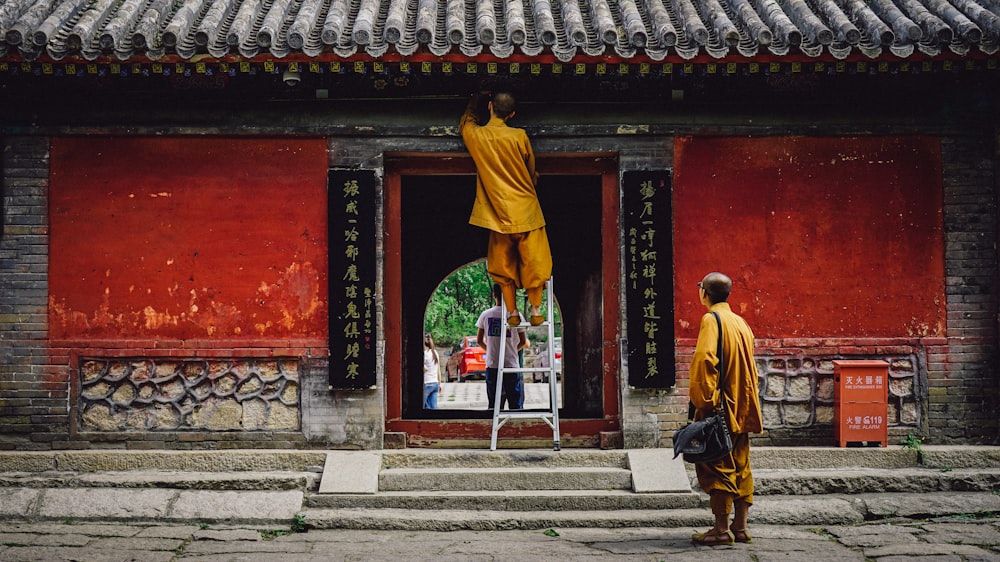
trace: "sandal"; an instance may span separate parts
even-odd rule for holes
[[[740,530],[731,530],[734,536],[735,541],[741,543],[748,544],[752,543],[753,539],[747,528]]]
[[[543,324],[546,318],[542,315],[540,307],[531,306],[531,312],[529,319],[531,326],[539,326]]]
[[[515,327],[521,325],[521,319],[520,315],[516,310],[508,315],[507,322],[508,326]]]
[[[731,545],[736,541],[732,531],[727,530],[727,531],[720,533],[713,533],[710,531],[703,533],[697,533],[693,534],[691,539],[694,544],[709,546]]]

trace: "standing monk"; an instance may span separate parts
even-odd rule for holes
[[[487,258],[487,269],[494,281],[500,285],[507,310],[507,323],[513,327],[521,322],[515,301],[515,288],[525,288],[531,306],[529,322],[535,327],[544,321],[541,310],[543,286],[551,275],[552,260],[543,217],[535,187],[538,176],[531,144],[524,130],[507,126],[507,121],[515,115],[515,99],[510,93],[500,92],[493,96],[488,105],[490,117],[486,125],[479,125],[475,118],[475,110],[479,103],[481,94],[474,94],[460,121],[460,129],[466,147],[475,162],[477,170],[477,193],[469,223],[490,230]]]
[[[758,374],[754,357],[754,334],[744,319],[732,311],[727,301],[732,288],[732,280],[721,272],[708,273],[698,285],[700,301],[710,311],[702,316],[696,348],[691,362],[689,395],[697,421],[713,414],[721,394],[724,398],[724,408],[729,424],[733,446],[731,454],[715,462],[696,464],[697,478],[702,489],[709,494],[715,525],[709,531],[692,535],[693,543],[708,545],[727,545],[736,541],[748,543],[753,540],[747,528],[748,509],[753,502],[753,479],[751,471],[749,434],[763,431],[758,386]],[[718,388],[720,358],[716,356],[719,337],[723,338],[724,390]],[[719,315],[723,327],[720,333],[713,312]],[[729,512],[734,512],[732,526],[729,520]]]

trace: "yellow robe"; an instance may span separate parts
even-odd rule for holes
[[[525,130],[507,126],[503,119],[494,117],[483,126],[477,125],[471,103],[460,120],[460,130],[465,144],[477,167],[477,192],[469,223],[492,231],[488,247],[487,266],[492,278],[502,286],[509,309],[514,310],[513,287],[529,288],[529,299],[536,307],[541,301],[541,288],[551,275],[551,254],[544,226],[545,222],[535,188],[537,177],[534,154]]]
[[[718,313],[722,322],[725,366],[725,406],[734,442],[734,449],[731,455],[713,463],[696,464],[696,471],[700,485],[706,493],[721,491],[749,504],[753,502],[753,482],[749,456],[749,434],[763,431],[759,397],[758,374],[754,357],[754,339],[753,332],[743,318],[732,312],[728,303],[716,303],[708,310]],[[702,419],[711,414],[717,401],[719,360],[717,356],[718,328],[714,315],[708,313],[702,317],[696,349],[691,362],[689,397],[696,410],[695,419]]]
[[[524,129],[510,127],[500,118],[493,118],[484,126],[477,126],[471,105],[460,120],[460,130],[465,144],[477,167],[477,192],[469,224],[505,234],[527,232],[544,226],[545,222],[535,189],[537,178],[534,153]]]

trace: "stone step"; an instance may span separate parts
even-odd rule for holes
[[[1000,467],[952,469],[910,468],[876,469],[872,468],[832,469],[772,469],[754,470],[755,495],[859,494],[895,492],[991,491],[1000,489]]]
[[[307,525],[317,529],[379,529],[439,531],[536,529],[582,527],[599,528],[644,527],[683,527],[704,525],[709,523],[711,516],[707,509],[683,509],[552,511],[433,510],[383,509],[327,509],[305,508],[301,513]]]
[[[502,449],[497,451],[468,449],[452,450],[405,449],[381,451],[383,469],[416,468],[499,468],[522,467],[552,468],[559,467],[595,467],[628,468],[627,450],[616,450],[564,449],[560,451],[530,449],[529,450]]]
[[[478,491],[527,490],[587,490],[632,489],[631,470],[620,468],[562,466],[555,468],[423,468],[382,469],[379,474],[378,491]]]
[[[482,491],[419,492],[380,492],[376,494],[307,494],[303,502],[304,507],[320,509],[391,509],[398,510],[545,511],[583,511],[672,509],[696,508],[705,505],[706,499],[692,492],[682,493],[636,493],[626,490],[539,490],[517,491]]]
[[[713,518],[706,505],[699,508],[598,510],[527,510],[519,511],[493,510],[326,508],[304,507],[300,514],[308,526],[319,529],[387,529],[448,531],[457,530],[494,530],[586,527],[607,528],[640,527],[701,527],[712,524]],[[924,518],[995,512],[1000,512],[1000,497],[993,493],[969,492],[940,492],[927,494],[872,494],[861,497],[839,495],[789,496],[768,496],[757,498],[751,510],[751,523],[757,525],[846,525],[897,517]]]
[[[146,470],[166,470],[206,472],[293,471],[320,471],[325,463],[327,451],[317,450],[301,451],[263,449],[257,450],[235,449],[203,451],[152,450],[135,451],[125,450],[45,451],[22,452],[18,451],[0,451],[0,473],[61,471],[88,472]]]
[[[401,509],[375,509],[355,508],[333,509],[306,507],[301,513],[307,525],[317,529],[386,529],[435,531],[533,529],[584,527],[611,528],[640,527],[703,527],[712,525],[712,516],[707,506],[697,508],[598,510],[571,510],[561,511],[539,510],[507,511],[499,510]],[[938,492],[929,494],[870,494],[862,498],[842,495],[798,496],[770,496],[757,498],[749,513],[753,525],[849,525],[895,517],[917,519],[996,512],[1000,511],[1000,495],[982,492]]]
[[[31,473],[0,473],[0,488],[110,488],[129,489],[148,488],[191,490],[226,490],[241,491],[290,490],[313,491],[318,489],[320,474],[313,472],[211,472],[136,470],[125,471],[86,472],[82,473],[54,471]]]
[[[20,452],[16,451],[0,451],[0,473],[61,471],[84,472],[146,470],[165,470],[211,472],[313,471],[324,466],[328,455],[337,456],[351,451],[327,451],[247,450],[186,451],[162,450],[150,451],[109,450]],[[756,469],[806,468],[896,468],[921,466],[942,469],[1000,467],[1000,448],[987,446],[924,446],[917,450],[894,445],[887,447],[862,448],[810,447],[752,447],[752,460]],[[456,467],[555,466],[603,466],[627,468],[627,450],[565,449],[558,452],[536,449],[504,449],[497,451],[474,449],[441,450],[415,449],[379,451],[384,468],[449,466]]]

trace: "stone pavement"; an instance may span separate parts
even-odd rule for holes
[[[204,562],[297,560],[302,562],[383,560],[402,561],[445,561],[626,560],[646,561],[673,560],[722,562],[825,561],[929,562],[1000,561],[1000,518],[947,517],[928,520],[895,519],[857,525],[826,526],[752,525],[753,544],[713,547],[691,545],[690,533],[704,529],[682,528],[631,528],[609,529],[584,528],[494,531],[451,531],[310,530],[296,533],[287,528],[264,528],[228,526],[142,523],[112,524],[36,523],[6,522],[0,532],[0,561],[84,561],[91,562],[199,560]]]
[[[488,399],[484,381],[468,381],[461,383],[453,382],[443,383],[438,404],[439,409],[479,409],[486,410],[488,406]],[[550,387],[548,383],[524,382],[525,394],[524,409],[544,409],[549,407],[549,391]],[[556,387],[561,394],[561,381]],[[558,404],[562,406],[562,398],[560,394]]]

